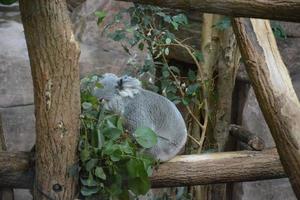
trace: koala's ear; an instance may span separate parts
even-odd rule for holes
[[[139,92],[139,90],[141,87],[141,83],[138,79],[128,76],[123,76],[118,79],[116,88],[119,90],[119,94],[124,97],[128,96],[132,97]]]

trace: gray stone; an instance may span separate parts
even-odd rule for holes
[[[269,180],[250,182],[239,183],[234,185],[233,193],[233,197],[232,200],[296,200],[296,198],[291,187],[288,179],[280,179],[276,180]]]
[[[28,106],[23,106],[0,109],[2,115],[4,134],[6,139],[6,143],[9,151],[30,151],[34,144],[35,138],[35,125],[34,108],[33,104]]]
[[[291,75],[292,76],[298,73],[300,73],[300,38],[288,38],[286,39],[277,39],[278,48],[279,48],[282,58],[288,69]]]
[[[122,9],[127,8],[131,5],[131,3],[121,2],[111,0],[107,1],[101,0],[89,0],[78,7],[72,12],[71,17],[73,24],[75,36],[80,43],[81,49],[80,61],[81,75],[84,75],[92,73],[105,73],[109,72],[121,75],[124,71],[128,67],[128,61],[134,59],[137,63],[141,63],[145,57],[144,53],[134,48],[131,51],[132,56],[125,52],[120,43],[112,40],[107,37],[108,32],[104,32],[105,25],[113,20],[114,15]],[[107,13],[106,17],[101,25],[97,26],[97,18],[95,15],[95,11],[103,11]],[[115,25],[113,29],[109,29],[109,31],[113,31],[119,29],[121,25]],[[128,21],[128,18],[123,19]]]

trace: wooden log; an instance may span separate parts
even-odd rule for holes
[[[259,104],[265,119],[276,144],[282,164],[289,178],[294,191],[298,199],[300,199],[300,124],[300,104],[294,89],[287,69],[281,58],[270,24],[268,20],[250,19],[241,18],[233,20],[233,25],[242,56],[252,85]]]
[[[0,200],[13,200],[14,198],[13,188],[3,187],[5,188],[0,188]],[[3,125],[2,116],[0,112],[0,153],[1,151],[5,151],[7,150],[7,146],[6,145],[4,133],[3,127],[2,123]]]
[[[274,178],[281,178],[285,176],[281,165],[279,162],[278,156],[275,149],[260,151],[262,152],[250,151],[227,152],[195,155],[179,156],[159,166],[158,171],[154,171],[152,178],[151,176],[152,187],[186,186],[195,185],[235,182],[250,181]]]
[[[233,152],[213,153],[197,155],[190,155],[178,156],[171,160],[162,164],[155,170],[151,178],[152,186],[153,188],[163,187],[184,186],[210,184],[220,183],[235,182],[250,181],[268,179],[275,179],[285,177],[285,174],[282,167],[277,153],[275,149],[270,149],[262,151],[241,151]],[[31,188],[33,180],[33,171],[31,159],[32,154],[22,152],[16,153],[0,152],[0,187]]]
[[[33,158],[31,153],[23,152],[13,153],[15,152],[0,152],[0,187],[22,188],[30,188],[32,187],[34,171],[34,167],[32,163]]]
[[[201,12],[210,13],[220,14],[235,17],[247,17],[278,20],[300,22],[300,1],[296,0],[225,0],[227,1],[221,0],[162,0],[121,0],[126,1],[144,4],[149,4],[164,7],[171,8],[175,8],[189,10],[197,10]]]
[[[260,151],[264,149],[265,148],[265,144],[263,140],[263,139],[251,132],[242,127],[237,125],[231,124],[230,127],[230,134],[235,137],[239,141],[244,143],[250,147],[254,150]]]

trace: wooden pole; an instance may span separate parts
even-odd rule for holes
[[[228,16],[237,17],[247,17],[269,19],[288,21],[300,22],[300,1],[296,0],[225,0],[186,0],[122,0],[120,1],[136,2],[134,3],[149,4],[154,5],[162,7],[173,8],[177,8],[187,10],[198,10],[199,12],[220,14]]]
[[[268,20],[250,19],[233,19],[233,26],[240,49],[245,66],[262,112],[274,139],[283,166],[289,178],[294,191],[298,199],[300,199],[300,122],[300,104],[295,92],[287,69],[281,58],[270,24]]]

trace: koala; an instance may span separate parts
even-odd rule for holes
[[[163,161],[169,160],[179,153],[179,152],[185,144],[187,139],[187,131],[185,123],[182,116],[174,104],[166,98],[160,95],[142,88],[139,80],[129,76],[118,77],[113,74],[107,73],[102,76],[99,82],[104,86],[101,88],[95,88],[93,93],[97,98],[105,100],[105,108],[121,115],[125,120],[125,127],[132,133],[139,127],[147,127],[152,129],[158,136],[158,141],[156,145],[148,150],[148,153],[156,159]]]

